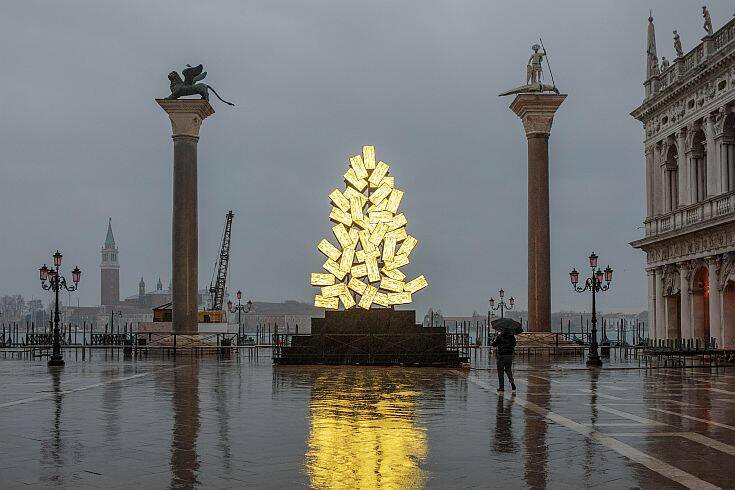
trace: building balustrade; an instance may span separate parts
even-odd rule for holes
[[[735,208],[735,192],[727,192],[729,193],[719,195],[694,204],[681,207],[671,212],[650,218],[645,221],[646,237],[650,237],[676,230],[711,220],[720,218],[731,214]]]
[[[725,46],[735,38],[735,24],[731,22],[716,32],[713,36],[714,36],[713,43],[716,51]]]
[[[676,59],[667,69],[662,71],[658,76],[656,91],[659,92],[665,89],[671,85],[679,78],[687,74],[692,70],[698,67],[705,59],[704,44],[698,44],[695,48],[681,58]],[[707,54],[707,57],[724,48],[735,39],[735,21],[731,21],[712,35],[712,40],[713,52]]]

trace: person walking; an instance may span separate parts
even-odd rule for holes
[[[512,364],[514,351],[516,344],[516,338],[512,331],[507,329],[500,332],[493,341],[492,346],[496,347],[498,378],[498,394],[504,393],[504,374],[506,374],[511,385],[512,392],[515,393],[516,389],[512,372]]]

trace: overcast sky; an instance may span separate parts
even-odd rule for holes
[[[673,57],[671,29],[678,28],[686,52],[703,36],[701,5],[690,1],[432,1],[263,0],[259,1],[10,1],[4,2],[0,26],[3,48],[0,148],[0,294],[16,293],[44,298],[36,271],[58,247],[64,254],[64,271],[78,264],[84,272],[79,294],[80,304],[99,304],[99,252],[110,216],[120,251],[122,296],[135,294],[141,274],[151,289],[160,275],[167,286],[170,276],[172,144],[168,119],[153,99],[168,95],[167,72],[203,62],[210,82],[235,108],[213,101],[216,114],[204,123],[199,144],[199,227],[200,287],[209,283],[226,211],[234,210],[230,287],[260,301],[313,300],[308,273],[320,270],[323,258],[314,245],[330,232],[328,192],[341,184],[348,157],[369,143],[376,146],[378,158],[390,163],[398,186],[406,192],[401,206],[419,243],[406,270],[410,276],[426,274],[431,286],[414,296],[420,313],[432,304],[450,315],[487,310],[487,298],[502,287],[526,307],[526,143],[521,124],[498,93],[523,83],[530,46],[543,36],[557,86],[569,96],[557,114],[550,142],[552,290],[553,309],[588,309],[588,297],[570,292],[567,273],[572,266],[582,267],[592,249],[616,270],[613,287],[600,301],[604,310],[640,310],[646,308],[644,257],[627,243],[642,236],[645,199],[641,125],[628,115],[642,100],[648,8],[653,8],[660,56]],[[708,1],[715,29],[733,17],[732,1]]]

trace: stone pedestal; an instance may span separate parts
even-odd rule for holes
[[[551,320],[549,198],[548,141],[555,112],[567,96],[565,94],[518,94],[509,107],[522,121],[527,138],[528,148],[528,324],[530,332],[551,332]]]
[[[158,103],[170,118],[174,145],[173,182],[172,255],[172,328],[175,333],[197,333],[198,261],[197,155],[197,145],[199,137],[199,130],[204,119],[215,112],[207,100],[167,100],[157,99]]]
[[[326,310],[324,318],[312,318],[311,335],[283,336],[275,338],[277,347],[272,361],[278,364],[384,365],[441,366],[458,366],[467,361],[466,353],[460,350],[460,339],[448,342],[448,336],[444,327],[425,327],[415,323],[415,311],[384,308],[368,309],[355,308],[341,311]]]

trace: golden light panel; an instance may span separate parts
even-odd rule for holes
[[[429,285],[423,274],[406,283],[406,274],[399,269],[410,263],[409,256],[418,243],[417,239],[407,233],[407,217],[398,211],[405,192],[395,187],[395,178],[390,175],[390,165],[382,161],[376,161],[375,148],[371,146],[364,146],[361,154],[350,157],[347,170],[344,174],[345,190],[335,189],[329,194],[331,206],[329,217],[335,225],[332,229],[338,247],[326,238],[320,241],[316,248],[328,258],[323,265],[325,272],[311,273],[311,285],[321,289],[315,296],[314,306],[328,309],[351,308],[391,307],[395,305],[411,303],[413,294]]]

